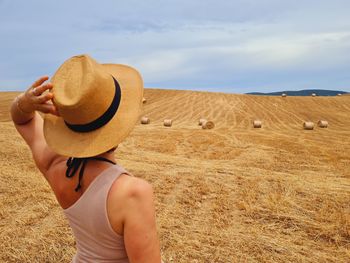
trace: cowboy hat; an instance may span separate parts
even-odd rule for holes
[[[44,118],[44,136],[49,147],[58,154],[75,157],[88,157],[97,155],[107,151],[116,146],[130,133],[139,117],[143,95],[143,82],[140,74],[134,69],[128,66],[119,64],[100,64],[87,55],[73,56],[62,64],[51,79],[53,85],[52,92],[54,96],[53,101],[58,111],[60,116],[46,114]]]

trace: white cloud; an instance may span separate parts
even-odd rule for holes
[[[258,91],[288,87],[303,88],[313,85],[323,88],[341,89],[350,91],[349,75],[347,71],[350,67],[350,20],[348,14],[350,2],[338,0],[330,1],[322,0],[318,1],[312,0],[303,2],[270,0],[245,0],[233,1],[215,0],[172,1],[158,0],[142,1],[132,0],[128,2],[112,1],[64,1],[54,2],[35,0],[24,2],[6,0],[0,2],[0,33],[2,37],[0,44],[0,88],[9,87],[21,88],[41,74],[51,74],[64,60],[73,55],[81,53],[89,53],[102,62],[130,63],[141,71],[148,86],[207,89],[215,87],[219,90],[242,92],[254,90]]]

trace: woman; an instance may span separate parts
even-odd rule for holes
[[[128,66],[111,64],[99,64],[86,54],[68,59],[57,71],[52,79],[52,83],[47,82],[48,77],[41,77],[25,92],[16,97],[11,107],[11,115],[16,128],[31,149],[35,163],[50,185],[72,228],[77,244],[77,252],[72,262],[116,262],[149,263],[161,262],[160,250],[155,221],[155,211],[152,188],[146,181],[134,177],[115,162],[114,151],[117,146],[131,131],[139,116],[143,95],[143,85],[141,77],[136,70]],[[44,120],[38,112],[45,113]]]

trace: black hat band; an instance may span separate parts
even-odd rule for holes
[[[72,130],[76,132],[90,132],[98,129],[107,124],[113,117],[116,113],[119,107],[121,99],[121,91],[120,86],[116,79],[112,76],[115,86],[115,94],[111,104],[104,114],[103,114],[95,120],[89,123],[85,124],[71,124],[65,121],[64,121],[67,127]]]

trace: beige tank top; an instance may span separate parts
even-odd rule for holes
[[[125,248],[123,236],[117,234],[112,228],[107,215],[107,196],[110,188],[114,181],[122,174],[130,174],[119,165],[113,165],[105,170],[98,176],[94,179],[82,196],[71,206],[63,211],[66,216],[73,231],[76,241],[77,252],[72,261],[75,263],[129,263]]]

